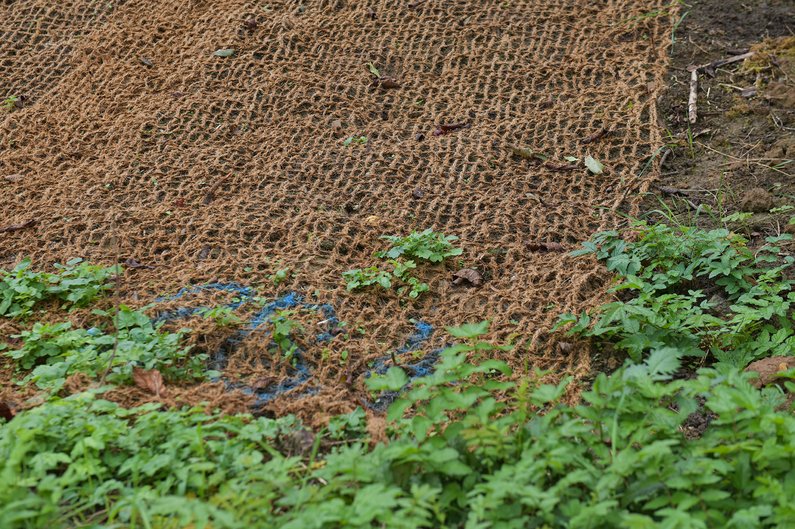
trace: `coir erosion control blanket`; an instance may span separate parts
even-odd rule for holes
[[[0,267],[9,268],[26,256],[44,268],[77,256],[100,264],[131,262],[114,296],[133,307],[155,302],[153,316],[189,325],[196,307],[230,305],[245,321],[236,329],[211,330],[193,340],[225,371],[226,385],[254,391],[263,405],[280,411],[340,412],[369,401],[362,382],[370,371],[388,368],[395,356],[413,374],[431,372],[439,348],[452,342],[443,327],[491,319],[490,340],[514,340],[518,348],[502,355],[522,372],[537,367],[582,379],[591,367],[588,349],[548,334],[560,312],[579,312],[606,300],[607,277],[592,260],[571,258],[565,253],[596,230],[616,226],[619,212],[630,212],[657,172],[653,156],[661,141],[655,109],[671,37],[671,22],[665,1],[279,0],[6,0],[0,3],[0,97],[17,96],[0,111],[0,227],[25,226],[0,233]],[[419,266],[415,273],[431,287],[416,300],[377,287],[348,293],[341,273],[381,262],[373,254],[388,247],[381,235],[403,235],[428,228],[459,237],[464,253],[441,264]],[[297,361],[274,360],[269,321],[284,309],[303,324]],[[454,271],[471,268],[482,276],[482,284],[453,283]],[[589,171],[582,161],[589,155],[605,166],[601,175]],[[287,268],[283,282],[273,275]]]

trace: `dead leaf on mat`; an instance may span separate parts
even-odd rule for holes
[[[148,265],[145,265],[133,258],[128,258],[123,262],[128,268],[133,269],[153,269],[156,267]]]
[[[154,394],[159,397],[167,395],[167,389],[165,386],[161,373],[156,369],[150,370],[146,370],[138,368],[134,368],[133,373],[133,381],[137,386]]]
[[[565,247],[561,243],[553,242],[535,242],[531,243],[528,243],[528,247],[531,251],[550,252],[561,252],[565,251]]]
[[[462,269],[454,273],[454,277],[455,279],[451,282],[455,285],[459,285],[464,283],[468,283],[472,286],[480,286],[482,282],[482,277],[480,273],[473,269]]]
[[[0,232],[11,232],[21,230],[33,226],[36,222],[35,218],[21,223],[6,226],[2,228],[0,228]]]
[[[5,402],[0,402],[0,417],[7,421],[11,421],[15,414],[13,410],[9,404]]]

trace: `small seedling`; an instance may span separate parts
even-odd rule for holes
[[[430,229],[426,229],[422,232],[414,232],[407,236],[381,236],[393,244],[388,251],[376,253],[376,257],[394,259],[402,256],[435,262],[441,262],[446,258],[461,255],[464,250],[453,246],[453,242],[458,240],[458,237],[451,235],[446,236],[440,233],[435,232]]]
[[[343,146],[349,146],[355,144],[366,145],[368,141],[368,136],[351,136],[343,141]]]
[[[8,97],[3,100],[1,105],[6,111],[10,111],[14,109],[16,105],[19,100],[18,96],[13,95]]]
[[[290,269],[288,268],[278,269],[274,274],[272,274],[267,278],[276,286],[277,286],[285,281],[289,277]]]
[[[453,247],[452,242],[459,239],[454,236],[446,236],[428,229],[420,233],[415,232],[405,237],[391,236],[382,236],[392,243],[392,247],[386,251],[375,253],[378,258],[387,259],[387,263],[392,266],[393,270],[389,272],[376,266],[360,269],[350,270],[343,273],[349,291],[374,285],[378,285],[385,289],[391,289],[395,280],[404,283],[396,289],[399,296],[407,292],[410,298],[415,299],[422,293],[429,290],[428,284],[420,281],[411,275],[411,271],[418,267],[414,260],[402,260],[403,257],[412,257],[416,259],[434,262],[441,262],[447,257],[460,255],[463,249]]]
[[[285,359],[291,359],[299,346],[292,340],[292,333],[296,331],[300,333],[304,330],[300,323],[291,318],[296,312],[289,310],[279,310],[271,320],[273,326],[272,337],[274,343]]]
[[[235,314],[232,308],[224,306],[218,306],[220,307],[206,308],[199,309],[196,313],[203,318],[213,320],[218,326],[223,327],[239,325],[242,321],[240,317]]]

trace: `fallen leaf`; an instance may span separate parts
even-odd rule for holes
[[[556,164],[548,161],[543,164],[543,167],[547,168],[554,171],[568,171],[575,170],[579,168],[579,166],[575,164]]]
[[[145,265],[139,262],[133,258],[128,258],[124,261],[124,265],[132,269],[154,269],[154,266]]]
[[[214,56],[221,57],[229,57],[233,55],[234,55],[235,51],[234,49],[219,49],[214,52]]]
[[[385,89],[396,89],[401,87],[398,81],[393,78],[389,77],[382,77],[376,80],[376,84],[380,86]]]
[[[573,344],[572,344],[568,342],[558,342],[558,349],[563,353],[568,353],[572,351],[573,349]]]
[[[561,243],[553,242],[534,242],[528,243],[528,247],[531,251],[552,252],[561,252],[565,251],[565,247]]]
[[[438,136],[452,132],[461,129],[466,128],[470,126],[470,122],[460,122],[456,123],[439,124],[433,133],[434,136]]]
[[[22,174],[10,174],[12,175],[8,175],[4,176],[4,180],[5,180],[9,182],[18,182],[22,180],[24,178]]]
[[[138,368],[134,368],[132,374],[134,383],[139,387],[152,393],[159,397],[167,395],[167,389],[165,386],[161,373],[156,369],[146,370]]]
[[[745,372],[756,372],[759,376],[751,382],[756,386],[761,387],[770,384],[776,380],[779,372],[786,371],[795,367],[795,357],[791,356],[785,357],[771,357],[756,361],[750,364],[745,368]]]
[[[585,157],[584,162],[589,171],[594,174],[601,174],[604,168],[603,164],[594,158],[589,155]]]
[[[154,65],[153,61],[149,58],[144,56],[140,56],[142,57],[139,57],[139,61],[144,65],[148,67],[153,67]]]
[[[454,273],[454,277],[455,279],[451,282],[455,285],[459,285],[464,283],[468,283],[472,286],[480,286],[482,283],[482,278],[481,274],[477,271],[473,269],[462,269]]]
[[[372,75],[373,75],[377,78],[380,78],[381,76],[380,72],[376,66],[372,63],[368,63],[367,65],[368,69]]]
[[[516,156],[520,157],[524,159],[530,160],[547,161],[548,156],[542,153],[538,153],[526,148],[523,148],[515,146],[510,146],[511,153]]]
[[[7,421],[11,421],[15,414],[13,410],[9,404],[5,402],[0,402],[0,417]]]
[[[612,130],[604,128],[597,132],[581,140],[581,144],[588,144],[596,141],[600,139],[609,134]]]
[[[579,158],[572,156],[565,156],[564,159],[569,162],[578,162],[579,160]]]
[[[0,228],[0,232],[11,232],[21,230],[32,226],[36,223],[36,219],[31,219],[22,223],[9,225],[2,228]]]

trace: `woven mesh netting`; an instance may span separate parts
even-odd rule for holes
[[[3,226],[36,221],[25,229],[0,233],[0,266],[6,267],[29,255],[40,268],[75,257],[106,264],[131,259],[153,268],[128,269],[118,292],[122,302],[138,305],[206,284],[252,286],[274,304],[295,293],[294,313],[309,327],[329,331],[329,320],[345,322],[351,337],[342,344],[304,343],[305,380],[280,368],[256,373],[266,386],[291,377],[298,387],[268,402],[281,410],[308,409],[343,411],[360,403],[363,376],[390,351],[405,350],[416,360],[450,342],[442,327],[489,318],[494,341],[516,334],[522,346],[506,356],[515,366],[538,367],[581,378],[592,368],[586,347],[556,347],[548,332],[560,312],[577,312],[605,301],[607,277],[595,263],[538,245],[557,242],[568,250],[595,231],[617,225],[619,211],[630,212],[657,172],[651,156],[661,143],[654,102],[663,84],[670,16],[647,16],[669,5],[664,1],[426,0],[211,1],[197,0],[8,0],[0,3],[0,97],[21,96],[14,107],[0,115],[0,208]],[[427,228],[459,237],[464,254],[441,265],[423,266],[417,274],[431,286],[417,301],[380,289],[346,292],[343,271],[378,263],[373,253],[388,246],[380,235],[402,235]],[[268,334],[249,329],[222,346],[225,366],[243,366],[267,349]],[[461,266],[480,271],[482,286],[453,285],[452,273]],[[603,174],[591,174],[581,163],[588,154],[605,164]],[[514,155],[513,146],[547,154],[547,162]],[[195,288],[180,299],[197,304],[208,291]],[[369,64],[394,82],[374,86]],[[278,286],[267,278],[284,267],[291,272]],[[438,124],[467,125],[435,136]],[[566,155],[579,158],[576,169],[567,168]]]

